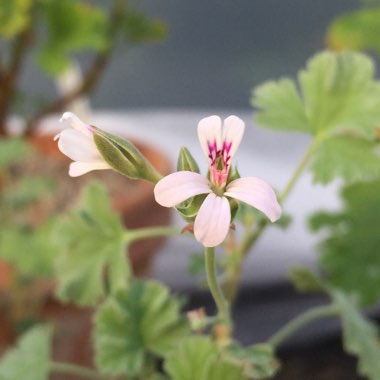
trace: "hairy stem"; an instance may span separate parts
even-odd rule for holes
[[[271,337],[266,341],[275,348],[276,348],[297,331],[315,320],[322,318],[330,317],[339,314],[339,308],[334,303],[329,305],[319,306],[306,311],[295,318],[289,322],[285,325]]]
[[[149,227],[132,230],[125,231],[125,240],[130,242],[143,239],[159,237],[164,236],[175,236],[181,234],[181,230],[175,227],[163,227],[160,226],[156,227]]]

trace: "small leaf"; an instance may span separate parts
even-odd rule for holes
[[[185,319],[180,316],[180,302],[175,298],[170,296],[168,289],[162,285],[152,281],[147,282],[133,281],[125,292],[121,290],[107,300],[96,313],[95,322],[95,333],[96,361],[99,369],[108,374],[136,376],[146,364],[147,356],[152,355],[160,358],[178,344],[189,332],[189,328]]]
[[[302,267],[293,267],[290,271],[290,276],[291,280],[296,288],[300,292],[319,292],[324,291],[324,286],[323,286],[320,278],[314,273],[310,269]]]
[[[125,250],[124,228],[119,215],[112,210],[105,188],[97,183],[91,183],[85,190],[78,210],[72,210],[68,218],[58,223],[54,235],[54,240],[58,248],[57,263],[57,274],[59,281],[57,292],[58,297],[64,301],[74,301],[81,305],[94,305],[106,292],[104,277],[104,270],[107,266],[109,270],[108,277],[111,292],[126,286],[130,275],[128,261]]]
[[[334,286],[349,292],[353,292],[360,297],[360,301],[366,306],[375,303],[380,296],[380,235],[379,231],[380,219],[380,180],[356,184],[345,187],[342,193],[344,204],[344,210],[340,212],[320,213],[313,216],[312,224],[315,228],[325,228],[327,235],[319,246],[321,254],[320,259],[320,265],[326,272],[328,281]]]
[[[204,253],[202,252],[197,252],[190,255],[188,261],[188,271],[191,275],[195,276],[199,276],[204,274],[205,272],[205,262]]]
[[[360,314],[353,302],[343,293],[338,291],[333,291],[332,294],[333,298],[339,307],[343,328],[343,342],[345,350],[349,353],[358,356],[358,373],[364,376],[368,376],[370,380],[380,380],[380,343],[378,333],[376,326]]]
[[[25,380],[27,373],[27,380],[48,380],[49,372],[50,352],[52,329],[48,326],[38,326],[29,330],[19,339],[16,347],[11,349],[5,353],[0,362],[0,380]]]

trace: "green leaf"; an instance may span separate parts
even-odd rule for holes
[[[320,265],[327,273],[327,277],[331,284],[348,292],[354,292],[359,296],[362,303],[366,305],[373,304],[380,297],[380,235],[379,231],[380,219],[380,180],[371,182],[351,185],[344,189],[342,195],[344,203],[344,210],[340,212],[320,213],[314,215],[311,221],[312,226],[317,230],[323,228],[328,232],[319,247],[321,253],[320,260]]]
[[[58,249],[57,266],[57,274],[59,281],[57,292],[58,297],[64,301],[73,301],[82,305],[93,305],[106,294],[106,284],[104,280],[104,270],[108,266],[108,279],[111,292],[127,285],[130,272],[126,251],[124,236],[124,228],[119,215],[112,210],[105,188],[97,183],[92,183],[85,190],[79,208],[72,210],[68,218],[57,224],[54,239]]]
[[[39,63],[42,68],[47,72],[54,75],[60,73],[66,69],[70,61],[70,55],[76,52],[80,52],[86,49],[97,51],[104,51],[108,46],[108,39],[107,18],[102,8],[89,4],[72,0],[49,0],[41,3],[42,7],[42,13],[47,30],[46,39],[40,49]]]
[[[96,361],[99,369],[106,373],[115,375],[122,374],[132,376],[139,374],[146,364],[150,356],[161,357],[176,346],[189,332],[188,324],[180,315],[180,302],[175,298],[171,296],[168,289],[162,285],[153,281],[145,282],[136,280],[132,282],[129,288],[124,291],[120,290],[106,301],[97,312],[95,318],[95,335]]]
[[[292,282],[296,288],[300,292],[319,292],[324,291],[324,286],[323,286],[320,278],[314,273],[310,269],[303,267],[293,267],[290,271],[290,277]]]
[[[33,0],[0,0],[0,34],[4,37],[8,39],[14,38],[18,34],[24,30],[28,25],[32,16],[30,10]]]
[[[330,182],[337,177],[344,179],[346,183],[375,179],[380,176],[380,156],[376,150],[378,148],[375,142],[364,139],[344,136],[330,138],[323,142],[316,150],[314,159],[311,168],[314,175],[314,181],[319,183],[326,184]]]
[[[50,326],[37,326],[26,332],[19,340],[16,347],[11,349],[5,353],[0,362],[0,380],[25,380],[27,374],[28,380],[48,380],[49,370],[50,351],[52,330]]]
[[[323,52],[310,59],[305,70],[299,71],[297,83],[287,79],[269,82],[255,89],[251,103],[258,108],[257,121],[261,126],[279,130],[292,130],[312,134],[314,139],[310,157],[313,162],[312,169],[315,182],[328,183],[338,176],[349,182],[373,178],[379,175],[379,156],[375,152],[375,131],[380,122],[380,82],[374,80],[374,65],[371,59],[360,53],[346,52],[341,53]]]
[[[327,35],[328,44],[331,48],[339,50],[361,50],[370,49],[380,53],[380,42],[378,37],[380,33],[380,8],[378,5],[346,13],[336,18],[329,27]]]
[[[349,298],[343,293],[335,290],[332,294],[333,298],[339,307],[342,321],[343,331],[343,342],[345,350],[349,353],[358,356],[358,373],[369,378],[371,380],[380,380],[380,343],[378,333],[376,326],[360,314],[358,310]]]
[[[244,347],[235,342],[230,346],[225,354],[227,360],[239,367],[247,378],[252,379],[261,379],[273,377],[277,372],[279,368],[279,364],[274,355],[273,347],[267,344],[256,344],[248,347]]]
[[[56,253],[56,249],[51,240],[52,231],[55,225],[55,220],[48,220],[37,228],[15,226],[3,228],[0,232],[0,257],[12,265],[17,275],[31,277],[44,277],[49,278],[53,277],[55,273],[53,264]]]
[[[28,155],[32,153],[32,151],[30,147],[25,140],[18,138],[0,138],[0,170],[8,167],[12,164],[24,158]]]

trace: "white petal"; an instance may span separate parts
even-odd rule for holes
[[[76,177],[87,173],[91,171],[96,170],[111,169],[111,168],[106,162],[102,161],[98,161],[94,162],[74,162],[70,164],[69,171],[69,175],[72,177]]]
[[[70,129],[64,129],[59,135],[58,146],[62,153],[63,153],[70,158],[75,161],[82,161],[89,162],[100,159],[100,155],[96,148],[92,138],[87,136],[76,130]]]
[[[198,124],[198,136],[200,143],[202,149],[207,158],[209,158],[210,152],[210,146],[215,144],[216,150],[220,150],[222,146],[222,125],[220,117],[215,115],[202,119]]]
[[[67,121],[71,127],[79,131],[87,136],[91,136],[92,134],[92,127],[88,124],[85,123],[78,118],[74,113],[70,112],[65,112],[62,116],[60,120],[60,122]]]
[[[232,115],[224,120],[223,133],[223,142],[228,143],[226,144],[231,144],[231,149],[228,153],[231,158],[233,157],[240,144],[244,133],[245,125],[243,121],[236,116]]]
[[[269,184],[259,178],[253,177],[248,177],[244,178],[240,178],[233,181],[228,185],[224,195],[231,197],[244,202],[254,207],[262,212],[273,222],[280,218],[281,214],[281,208],[277,200],[275,193]]]
[[[231,212],[229,203],[227,198],[218,196],[212,192],[206,198],[200,208],[196,217],[194,225],[194,234],[197,240],[202,243],[206,247],[214,247],[222,243],[225,239],[229,230],[231,219]]]
[[[167,207],[172,207],[198,194],[203,194],[211,192],[208,180],[200,174],[188,171],[179,171],[166,176],[157,183],[154,189],[155,200],[161,205]]]

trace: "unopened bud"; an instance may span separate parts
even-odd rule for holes
[[[177,163],[177,170],[180,171],[189,171],[193,172],[200,173],[199,167],[197,163],[187,148],[183,147],[182,147],[179,153],[179,155]]]
[[[94,141],[99,152],[104,160],[116,171],[132,179],[143,179],[155,183],[157,183],[162,177],[150,163],[132,143],[128,141],[99,129],[94,128]]]

